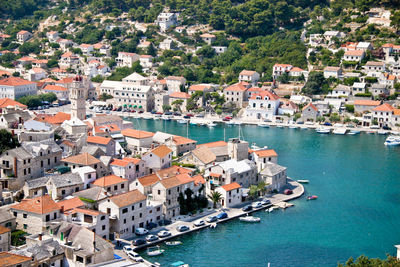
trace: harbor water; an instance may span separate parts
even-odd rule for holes
[[[306,192],[304,196],[292,202],[295,206],[284,211],[260,212],[254,214],[262,218],[260,224],[248,224],[235,220],[221,224],[215,229],[208,229],[189,234],[179,238],[183,245],[172,247],[165,246],[166,251],[162,256],[147,258],[166,266],[176,261],[182,261],[192,266],[265,266],[269,263],[273,266],[336,266],[339,262],[343,263],[350,257],[355,258],[363,254],[369,257],[385,258],[387,254],[395,255],[394,245],[400,243],[400,148],[393,148],[383,146],[386,136],[363,134],[353,136],[345,135],[319,135],[313,130],[306,130],[282,128],[263,128],[247,125],[241,127],[241,136],[251,144],[255,142],[259,147],[266,146],[275,149],[279,156],[278,163],[287,167],[288,176],[297,179],[306,179],[311,182],[305,185]],[[136,129],[151,131],[162,131],[188,137],[202,143],[238,137],[239,127],[222,125],[211,128],[200,126],[180,124],[174,121],[131,119]],[[306,201],[306,195],[318,195],[318,200]]]

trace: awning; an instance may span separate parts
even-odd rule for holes
[[[139,108],[142,108],[142,106],[139,106]]]
[[[129,107],[132,107],[131,103],[130,105],[129,103]]]
[[[126,108],[127,106],[127,104],[122,105]]]
[[[132,106],[135,108],[137,108],[137,105]]]

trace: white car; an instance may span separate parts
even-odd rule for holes
[[[253,201],[252,206],[254,209],[261,208],[262,206],[262,202],[254,202]]]
[[[374,125],[370,126],[370,129],[379,129],[381,128],[377,125]]]
[[[152,242],[158,240],[158,237],[155,235],[149,234],[151,235],[147,235],[145,239],[146,239],[147,242]]]
[[[143,228],[138,228],[135,230],[135,234],[138,235],[144,235],[148,234],[149,231],[147,229]]]
[[[314,123],[310,121],[306,121],[305,124],[306,125],[314,125]]]
[[[136,262],[144,262],[143,258],[138,254],[137,253],[132,251],[132,252],[127,253],[128,257],[132,260]]]
[[[203,220],[199,220],[194,222],[194,226],[198,226],[197,227],[205,225],[205,221]]]
[[[165,230],[161,231],[157,233],[158,237],[162,238],[170,236],[172,234],[168,231]]]
[[[123,249],[123,251],[127,254],[131,253],[129,252],[133,252],[133,251],[132,247],[127,245],[128,246],[124,246]]]

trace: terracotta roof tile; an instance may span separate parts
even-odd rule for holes
[[[172,150],[165,145],[160,145],[162,146],[159,146],[150,151],[152,153],[156,155],[161,158],[163,158],[169,154],[172,153]]]
[[[138,178],[138,180],[142,185],[143,186],[148,186],[152,185],[156,183],[160,180],[158,176],[154,174],[150,174],[152,175],[143,176],[145,177]]]
[[[105,187],[112,185],[118,184],[121,183],[128,181],[127,179],[122,178],[115,175],[109,175],[107,176],[106,176],[96,179],[92,184],[96,186]]]
[[[0,235],[6,233],[7,232],[11,232],[11,229],[8,228],[1,225],[0,226]]]
[[[157,176],[162,179],[172,177],[177,175],[178,174],[191,173],[192,171],[183,167],[172,165],[174,166],[172,166],[168,168],[162,169],[156,172]]]
[[[74,197],[74,198],[63,200],[56,203],[60,209],[64,210],[62,211],[67,211],[78,207],[85,206],[85,203],[78,197]]]
[[[272,149],[265,149],[267,150],[263,150],[253,151],[257,156],[261,158],[268,157],[276,157],[279,155]]]
[[[161,184],[167,189],[168,189],[179,186],[183,184],[176,176],[168,178],[167,178],[160,181]]]
[[[365,53],[364,52],[363,50],[348,50],[350,51],[346,51],[344,55],[347,56],[361,56]]]
[[[378,106],[382,103],[380,101],[368,100],[355,100],[354,103],[354,105],[367,106]]]
[[[3,98],[1,99],[0,100],[0,108],[5,108],[9,106],[17,106],[21,108],[26,108],[27,106],[16,101],[9,98]]]
[[[251,76],[255,74],[257,72],[255,71],[244,70],[242,71],[241,71],[239,75]]]
[[[227,184],[220,187],[222,188],[226,191],[232,191],[232,190],[241,188],[241,187],[238,183],[234,182],[229,184]]]
[[[189,144],[193,143],[197,143],[197,141],[187,138],[180,136],[174,136],[173,139],[174,143],[177,145]]]
[[[17,77],[9,77],[0,80],[0,85],[12,86],[16,86],[25,85],[35,84],[35,82],[33,82]]]
[[[40,117],[37,117],[36,120],[37,120],[49,123],[50,124],[61,125],[64,121],[69,120],[70,120],[71,116],[71,115],[66,113],[60,112],[58,112],[58,113],[52,116],[47,116],[40,119]]]
[[[305,106],[302,110],[304,111],[305,110],[309,107],[310,107],[316,111],[318,111],[318,109],[311,103],[309,103],[309,104]]]
[[[12,209],[25,211],[37,214],[46,214],[60,209],[59,207],[49,195],[45,195],[36,198],[30,199],[23,199],[20,203],[16,204],[11,207]]]
[[[220,178],[222,175],[223,174],[213,173],[209,173],[209,176],[216,178]]]
[[[207,89],[211,88],[211,86],[206,84],[194,84],[196,85],[191,85],[188,90],[189,91],[205,91]]]
[[[145,131],[138,130],[132,129],[125,129],[121,131],[121,134],[125,136],[126,137],[134,138],[136,139],[140,139],[149,138],[154,136],[154,133]]]
[[[12,266],[23,263],[28,262],[29,262],[27,266],[30,266],[30,261],[31,263],[32,259],[33,258],[14,254],[7,252],[0,252],[0,260],[1,266],[7,267],[8,266]]]
[[[56,85],[51,85],[50,84],[46,85],[43,89],[43,90],[56,91],[68,91],[68,89],[64,87]]]
[[[186,99],[190,98],[190,95],[184,92],[174,92],[169,95],[169,96],[173,98],[182,98]]]
[[[182,173],[184,174],[178,174],[177,173],[176,178],[178,178],[179,181],[183,184],[194,182],[194,179],[186,173]]]
[[[108,198],[119,207],[121,208],[139,202],[146,200],[146,196],[142,194],[139,190],[134,190],[115,196]]]
[[[193,176],[192,178],[194,179],[194,183],[197,187],[199,184],[205,184],[206,182],[206,181],[203,176],[199,174],[200,175]]]
[[[69,157],[62,159],[63,162],[82,165],[91,165],[100,163],[100,160],[87,153],[83,153],[78,155]]]
[[[268,91],[262,91],[258,93],[252,95],[250,99],[257,99],[257,97],[261,97],[262,99],[262,100],[266,97],[268,97],[269,100],[278,100],[279,98],[278,96]]]
[[[96,144],[105,145],[109,144],[112,140],[112,138],[109,138],[97,136],[88,136],[87,139],[87,143],[92,143]]]
[[[385,103],[373,109],[373,111],[380,111],[389,112],[394,110],[395,108],[391,105],[387,103]]]
[[[141,160],[136,158],[132,158],[126,157],[127,158],[119,159],[114,159],[110,164],[112,165],[124,167],[128,165],[129,163],[138,164]]]
[[[247,90],[247,87],[245,86],[241,83],[237,83],[232,85],[224,89],[224,91],[232,91],[243,92]]]

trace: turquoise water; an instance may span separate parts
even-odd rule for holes
[[[313,194],[320,196],[317,201],[306,201],[304,197],[294,201],[295,207],[269,214],[264,212],[257,213],[262,219],[261,224],[247,224],[234,220],[220,225],[214,230],[204,230],[179,238],[184,244],[178,247],[167,247],[164,255],[149,259],[168,266],[172,262],[180,260],[193,266],[266,266],[269,261],[272,267],[277,266],[336,266],[338,262],[344,262],[350,257],[357,257],[362,254],[372,257],[385,258],[387,253],[395,255],[394,245],[400,243],[400,173],[398,169],[400,161],[400,148],[388,148],[383,145],[386,136],[362,134],[355,136],[323,135],[316,134],[314,130],[299,130],[283,128],[260,128],[256,126],[241,126],[243,134],[248,143],[256,142],[258,146],[266,145],[276,150],[279,156],[278,163],[288,167],[288,175],[296,179],[309,179],[311,184],[305,185],[306,195]],[[238,136],[238,126],[220,126],[210,129],[203,126],[189,126],[189,137],[201,143],[224,139],[224,127],[227,138]],[[149,131],[164,131],[175,134],[186,136],[186,126],[172,121],[133,120],[134,126]]]

